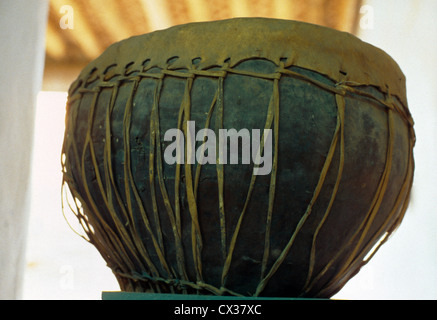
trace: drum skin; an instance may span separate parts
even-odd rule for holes
[[[83,70],[69,90],[63,157],[64,184],[73,196],[70,206],[86,232],[86,237],[99,251],[116,276],[123,291],[190,293],[225,295],[289,297],[330,297],[341,289],[362,267],[400,224],[407,208],[414,170],[413,149],[415,140],[412,120],[405,97],[405,79],[396,63],[384,52],[348,34],[314,25],[292,21],[257,18],[240,18],[221,21],[189,24],[128,39],[113,45]],[[217,133],[221,129],[270,129],[272,134],[271,172],[254,176],[254,163],[242,163],[241,153],[236,164],[165,163],[164,152],[171,142],[164,139],[165,132],[178,127],[187,137],[186,124],[194,120],[196,132],[207,127]],[[197,140],[196,149],[203,143]]]

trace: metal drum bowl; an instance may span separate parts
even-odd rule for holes
[[[85,68],[70,88],[67,106],[65,138],[62,153],[64,188],[73,197],[69,204],[86,234],[85,238],[96,247],[115,275],[123,291],[191,294],[290,297],[330,297],[341,289],[373,255],[399,225],[407,208],[414,170],[413,149],[415,139],[412,119],[407,106],[404,76],[398,66],[387,54],[349,34],[302,22],[260,18],[240,18],[220,21],[189,24],[130,38],[110,46],[103,54]],[[219,131],[233,129],[241,150],[225,163],[218,161],[221,151],[232,155],[230,149],[202,149],[208,139],[190,140],[201,129],[209,129],[219,137]],[[245,140],[244,132],[249,132],[252,143],[256,137],[253,129],[258,129],[261,136],[257,150],[271,170],[256,175],[256,157],[244,160],[243,147],[251,147],[251,155],[257,147]],[[179,129],[185,149],[179,155],[184,159],[170,164],[164,153],[174,142],[164,136],[173,129]],[[189,163],[192,150],[210,160],[206,164],[199,157]]]

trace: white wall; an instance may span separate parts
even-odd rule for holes
[[[17,299],[20,295],[24,269],[24,255],[29,199],[29,178],[36,96],[41,86],[43,70],[46,18],[48,7],[46,0],[1,0],[0,5],[0,46],[1,50],[0,71],[0,222],[0,299]]]
[[[367,4],[374,15],[368,29],[360,29],[360,38],[384,50],[396,60],[406,76],[409,107],[415,122],[417,141],[414,151],[416,166],[411,204],[400,227],[392,237],[378,252],[369,264],[352,280],[346,286],[336,297],[343,298],[372,299],[437,299],[437,42],[437,0],[383,0],[368,0]]]

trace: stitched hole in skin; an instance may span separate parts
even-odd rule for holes
[[[179,57],[180,56],[174,56],[172,57],[167,60],[167,64],[170,65],[176,61]]]
[[[142,63],[143,69],[142,71],[148,70],[146,69],[148,68],[150,63],[150,59],[147,59],[143,61]]]
[[[126,63],[125,70],[125,75],[131,75],[136,72],[139,72],[139,70],[134,68],[134,66],[135,62],[133,61],[132,61],[127,64]]]
[[[108,81],[110,80],[116,76],[120,75],[115,72],[115,66],[116,68],[117,64],[110,64],[105,70],[103,74],[104,74],[104,81]]]
[[[202,59],[199,57],[197,57],[193,59],[192,60],[193,65],[198,65],[201,61]]]
[[[86,85],[88,85],[96,81],[99,77],[98,73],[98,69],[95,67],[94,67],[89,74],[89,75],[86,81]]]

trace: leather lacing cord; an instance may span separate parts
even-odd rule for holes
[[[374,254],[400,224],[407,208],[414,167],[412,151],[415,142],[412,119],[406,108],[388,93],[384,100],[360,89],[361,84],[352,82],[340,82],[332,86],[279,65],[274,73],[263,73],[233,69],[226,62],[220,70],[202,70],[192,69],[183,71],[164,69],[157,70],[135,70],[110,80],[103,74],[94,80],[80,83],[70,95],[68,104],[66,138],[64,142],[62,162],[64,176],[63,188],[67,185],[74,199],[74,205],[68,204],[85,231],[89,241],[97,248],[117,276],[148,284],[153,292],[161,292],[162,285],[168,286],[172,292],[185,289],[205,290],[217,295],[241,295],[226,288],[226,282],[232,262],[234,251],[256,180],[256,175],[252,175],[244,205],[228,244],[225,223],[224,184],[224,167],[218,160],[216,166],[218,186],[220,233],[220,252],[224,261],[220,288],[205,283],[202,272],[202,231],[199,224],[197,202],[201,165],[197,166],[194,174],[190,165],[184,165],[186,194],[191,222],[191,254],[194,264],[196,279],[189,279],[185,265],[186,256],[182,244],[181,213],[180,203],[181,165],[176,163],[174,206],[168,195],[163,175],[161,136],[158,112],[161,93],[164,79],[169,76],[185,79],[185,88],[178,115],[178,125],[187,140],[186,123],[190,121],[191,107],[191,88],[196,77],[210,77],[217,80],[217,88],[206,117],[204,129],[214,125],[217,130],[223,128],[224,100],[224,80],[229,73],[272,81],[272,93],[266,115],[265,129],[273,129],[274,149],[267,210],[264,249],[259,283],[253,295],[260,296],[268,282],[285,260],[297,236],[310,215],[322,189],[335,152],[339,148],[340,159],[336,179],[327,208],[313,235],[308,273],[301,295],[309,293],[317,282],[341,256],[344,251],[352,248],[352,252],[321,292],[314,294],[320,296],[338,291]],[[286,245],[271,267],[267,269],[267,262],[270,252],[270,236],[276,185],[278,158],[280,104],[279,99],[279,82],[282,77],[292,77],[307,82],[335,95],[337,110],[337,123],[327,155],[311,200]],[[375,194],[365,217],[350,239],[342,246],[321,271],[314,275],[317,237],[331,210],[341,181],[345,159],[345,144],[344,135],[346,96],[351,94],[365,97],[386,108],[388,132],[385,167]],[[133,178],[130,155],[130,131],[133,102],[139,83],[143,78],[154,79],[156,83],[150,119],[150,130],[149,179],[153,212],[147,212]],[[409,127],[410,138],[408,167],[401,189],[388,217],[367,243],[364,242],[384,198],[391,170],[394,144],[394,113],[398,113]],[[121,83],[131,83],[131,91],[126,103],[123,121],[125,202],[116,186],[111,157],[111,117]],[[105,138],[103,164],[105,174],[101,175],[91,134],[99,96],[103,88],[112,88],[111,100],[105,115]],[[157,203],[155,177],[158,177],[158,186],[173,232],[177,266],[176,270],[167,263]],[[79,151],[74,132],[77,123],[78,109],[83,97],[89,93],[93,96],[89,107],[88,124],[83,149]],[[100,194],[111,222],[107,222],[95,200],[87,182],[86,161],[87,150],[90,156]],[[140,237],[134,213],[134,206],[139,209],[141,218],[159,262],[159,266],[155,265]],[[375,242],[384,235],[383,239],[367,260],[363,260]],[[80,174],[80,181],[75,178],[69,168],[74,163]],[[210,124],[213,112],[217,113],[215,124]],[[263,136],[258,156],[263,150]],[[93,88],[86,88],[90,83],[94,83]],[[152,219],[156,227],[152,229]]]

